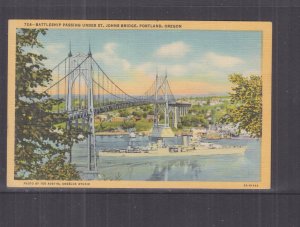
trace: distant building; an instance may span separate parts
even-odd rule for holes
[[[138,121],[142,119],[141,117],[137,116],[136,115],[133,119],[136,121]]]
[[[124,117],[112,117],[111,120],[111,122],[122,122],[126,120],[126,118]]]
[[[225,133],[226,134],[237,134],[238,128],[238,126],[236,125],[231,124],[228,124],[224,125],[219,125],[218,127],[218,131],[221,132]]]
[[[221,104],[221,103],[223,103],[218,100],[215,99],[210,101],[210,106],[213,106]]]
[[[101,115],[98,115],[94,118],[99,120],[102,121],[107,121],[108,120],[108,116],[104,114],[99,114]]]
[[[199,102],[198,100],[198,105],[202,106],[207,104],[207,101],[205,100],[200,100]]]
[[[146,119],[149,121],[153,121],[154,119],[154,115],[147,115]]]
[[[193,138],[194,137],[198,137],[202,135],[204,134],[202,133],[206,133],[206,130],[204,129],[200,129],[192,128],[191,130]]]

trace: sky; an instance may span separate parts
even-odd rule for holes
[[[261,32],[251,31],[216,31],[194,30],[74,30],[49,29],[46,35],[39,37],[45,48],[37,50],[48,58],[45,62],[45,66],[51,69],[58,63],[66,57],[69,51],[70,41],[72,53],[88,53],[89,42],[91,46],[92,55],[109,77],[125,91],[133,95],[143,94],[155,79],[156,72],[162,76],[167,74],[172,91],[177,95],[208,95],[225,94],[230,91],[230,84],[227,76],[233,73],[240,73],[244,75],[261,74]]]

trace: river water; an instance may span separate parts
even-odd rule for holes
[[[97,159],[99,175],[93,175],[93,179],[122,180],[161,181],[233,181],[237,182],[242,181],[260,181],[260,140],[248,138],[242,139],[204,140],[210,142],[217,144],[235,146],[247,146],[246,152],[242,154],[203,156],[157,157],[102,157]],[[119,136],[96,136],[96,150],[114,149],[126,149],[129,143],[138,146],[145,146],[150,142],[148,137],[142,136],[135,138],[130,138],[127,136],[117,137]],[[85,142],[74,145],[72,152],[73,161],[80,172],[87,170],[87,146]],[[182,144],[182,138],[179,136],[177,137],[165,139],[165,143],[169,145],[178,144]]]

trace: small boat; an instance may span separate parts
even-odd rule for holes
[[[200,142],[199,145],[202,146],[206,147],[207,148],[215,149],[219,149],[223,148],[223,146],[219,144],[217,144],[206,142]]]
[[[223,148],[223,146],[219,144],[212,144],[212,147],[211,148],[215,149],[219,149]]]
[[[206,142],[200,142],[199,145],[202,146],[207,147],[205,148],[210,148],[214,145],[212,143]]]
[[[231,137],[231,139],[237,140],[250,139],[252,138],[248,135],[238,135],[240,136]]]
[[[84,139],[85,138],[84,135],[80,134],[79,134],[77,138],[80,139]]]
[[[136,134],[134,132],[130,132],[132,133],[129,133],[129,137],[132,138],[136,138]]]

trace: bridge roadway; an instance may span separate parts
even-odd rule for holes
[[[116,110],[123,109],[131,107],[144,105],[153,104],[153,101],[145,100],[134,100],[136,101],[128,102],[122,102],[105,105],[104,105],[100,107],[94,107],[94,113],[95,115],[99,114]],[[70,112],[68,112],[68,116],[69,120],[72,120],[84,118],[88,117],[89,112],[88,109],[79,109],[77,110],[73,110]],[[170,103],[169,102],[169,107],[185,108],[186,109],[190,108],[191,104],[187,103],[174,102]],[[164,100],[157,102],[160,104],[165,104]]]

